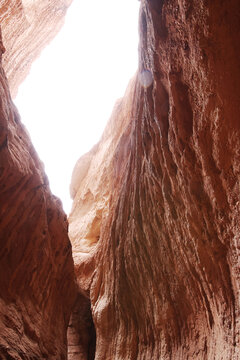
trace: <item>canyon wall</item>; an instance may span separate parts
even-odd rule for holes
[[[71,191],[74,201],[69,220],[78,295],[75,288],[71,247],[67,234],[67,220],[59,200],[51,194],[43,166],[34,149],[12,101],[8,86],[9,81],[12,96],[28,72],[32,62],[61,26],[70,0],[39,1],[21,0],[1,0],[0,5],[1,23],[4,43],[0,42],[0,51],[3,64],[0,68],[0,316],[0,359],[66,359],[67,345],[66,332],[72,306],[73,310],[69,327],[69,360],[183,359],[236,360],[240,358],[239,341],[239,275],[239,236],[240,108],[239,104],[240,88],[240,6],[237,0],[222,1],[212,0],[142,0],[140,14],[139,70],[129,85],[124,98],[116,103],[110,120],[99,143],[78,161],[73,172]]]
[[[68,236],[68,224],[66,216],[63,211],[61,201],[51,194],[43,164],[38,157],[32,145],[28,134],[12,101],[6,76],[2,66],[2,58],[13,92],[22,79],[34,58],[48,39],[46,35],[55,33],[54,27],[60,18],[53,22],[49,21],[48,10],[51,6],[49,1],[0,1],[1,24],[4,36],[4,46],[0,38],[0,55],[1,59],[0,68],[0,359],[13,360],[53,359],[62,360],[67,358],[67,328],[72,307],[76,297],[76,289],[71,246]],[[43,16],[31,22],[31,5],[35,10],[34,15]],[[38,9],[46,7],[47,2],[46,17]],[[30,12],[26,18],[25,5]],[[46,29],[41,33],[41,27]],[[56,5],[57,1],[50,2]]]
[[[240,358],[239,337],[240,326],[239,281],[239,258],[240,242],[239,237],[240,107],[239,103],[240,91],[240,6],[237,0],[222,1],[216,0],[142,0],[140,14],[139,68],[136,77],[131,82],[124,98],[117,103],[109,123],[99,143],[78,161],[73,173],[71,189],[74,202],[69,220],[70,224],[69,233],[72,242],[76,276],[82,295],[90,299],[92,314],[96,332],[96,360],[156,359],[173,360],[199,359],[236,360]]]
[[[3,42],[6,51],[3,57],[3,67],[6,73],[11,92],[12,97],[15,97],[18,87],[27,75],[34,60],[39,56],[41,51],[54,37],[63,25],[66,12],[72,1],[72,0],[20,0],[0,0],[0,20],[2,31]]]

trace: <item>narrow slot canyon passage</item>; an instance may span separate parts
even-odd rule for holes
[[[75,0],[68,10],[63,27],[57,35],[33,64],[30,73],[19,89],[15,100],[23,121],[29,131],[31,138],[40,158],[44,164],[52,192],[62,200],[65,212],[69,213],[71,204],[69,194],[70,180],[75,163],[78,158],[89,151],[99,141],[117,100],[124,95],[129,81],[137,71],[138,65],[138,20],[140,3],[136,1],[131,5],[126,1],[116,4],[109,0],[105,0],[94,5],[94,12],[92,12],[92,4]],[[94,359],[95,351],[96,335],[91,313],[91,305],[89,297],[89,291],[83,294],[80,288],[71,316],[67,334],[68,342],[68,360]],[[86,239],[99,237],[101,216],[98,212],[95,216],[98,225],[92,227]],[[73,246],[73,258],[79,258],[75,253],[75,246]],[[85,16],[91,12],[90,18]],[[124,18],[124,28],[121,26]]]
[[[37,152],[44,164],[52,192],[62,200],[65,212],[69,213],[71,204],[69,196],[69,189],[72,172],[77,159],[92,148],[99,141],[117,100],[124,95],[129,81],[134,75],[138,67],[138,16],[140,3],[136,1],[130,7],[127,1],[116,4],[109,0],[105,0],[94,5],[94,12],[92,12],[92,4],[75,0],[68,10],[63,27],[37,60],[33,64],[29,75],[20,87],[15,101],[21,115],[22,121],[26,125]],[[75,302],[68,329],[68,360],[94,359],[96,338],[95,330],[91,314],[91,305],[88,292],[84,296],[80,288]],[[91,228],[91,238],[99,237],[100,225]],[[101,220],[98,213],[95,218],[97,222]],[[90,18],[85,16],[91,12]],[[124,28],[121,26],[124,18]]]
[[[96,344],[96,333],[91,313],[91,306],[89,298],[82,294],[78,293],[72,312],[68,328],[67,336],[68,346],[68,360],[81,360],[85,359],[90,360],[94,360],[95,356]]]
[[[187,360],[240,360],[240,354],[240,134],[240,46],[240,5],[238,0],[221,1],[177,0],[146,0],[118,3],[108,0],[87,3],[77,0],[0,0],[0,304],[0,360]],[[74,35],[59,33],[66,15],[66,28],[73,26]],[[33,75],[43,58],[49,71],[40,69],[40,78]],[[26,129],[23,123],[29,117],[36,130]],[[131,37],[128,26],[136,32],[127,49],[123,47]],[[79,128],[79,124],[90,125],[88,134]],[[123,76],[122,70],[131,63],[133,68]],[[58,165],[56,182],[50,173]],[[90,144],[86,143],[92,132],[95,136]],[[18,92],[17,108],[13,99]],[[44,142],[42,147],[36,143],[39,139]],[[105,47],[103,39],[111,40]],[[69,184],[72,203],[68,198]],[[65,211],[60,200],[54,194],[61,196]],[[120,32],[113,32],[115,24]],[[33,63],[31,74],[25,79]],[[122,88],[115,91],[115,84]]]

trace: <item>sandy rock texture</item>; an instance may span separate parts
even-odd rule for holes
[[[31,143],[29,136],[21,122],[19,115],[11,99],[7,81],[3,68],[0,64],[0,360],[67,359],[67,339],[66,335],[71,309],[75,300],[76,292],[71,245],[67,235],[68,229],[67,219],[62,209],[61,202],[51,194],[42,163],[39,159]],[[0,41],[1,56],[4,49]]]
[[[79,293],[75,301],[69,324],[67,338],[68,336],[68,360],[94,360],[95,354],[96,335],[91,313],[91,308],[89,298],[85,295]]]
[[[0,21],[2,29],[3,42],[6,49],[3,59],[3,67],[8,78],[11,94],[13,98],[16,94],[19,84],[24,80],[28,73],[32,63],[39,55],[44,46],[51,41],[60,29],[63,24],[66,12],[72,0],[11,0],[0,0]]]
[[[125,131],[122,144],[128,142],[129,115],[134,94],[135,79],[133,79],[129,85],[124,99],[117,102],[113,110],[112,116],[103,134],[100,142],[88,153],[79,159],[73,171],[71,186],[71,195],[74,199],[72,211],[69,217],[69,235],[71,240],[73,252],[75,271],[79,293],[75,303],[68,331],[68,360],[90,360],[94,359],[96,336],[91,313],[90,288],[90,284],[95,267],[93,254],[99,241],[102,225],[109,216],[109,205],[111,194],[110,190],[112,178],[117,175],[118,170],[114,171],[112,165],[114,153],[121,161],[121,165],[125,158],[127,147],[119,148],[119,140]]]
[[[96,360],[156,359],[175,360],[197,359],[236,360],[240,358],[239,324],[240,316],[239,289],[240,263],[239,258],[240,244],[239,233],[240,113],[240,6],[238,0],[221,1],[217,0],[142,0],[140,14],[139,69],[124,98],[116,105],[108,126],[99,144],[79,160],[74,170],[71,190],[74,202],[70,220],[69,234],[72,242],[74,259],[79,288],[90,301],[96,333]]]

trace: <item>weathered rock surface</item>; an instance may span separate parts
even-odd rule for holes
[[[73,209],[69,217],[69,221],[70,227],[69,231],[72,244],[75,269],[78,285],[80,292],[79,297],[76,301],[68,334],[68,360],[86,360],[85,356],[86,352],[93,353],[95,350],[95,333],[92,328],[93,326],[90,309],[89,291],[91,275],[95,268],[94,261],[94,250],[99,240],[102,224],[109,216],[109,204],[111,193],[110,189],[112,180],[114,176],[118,176],[118,169],[114,170],[112,165],[113,159],[115,153],[122,165],[126,155],[127,147],[123,148],[119,148],[119,140],[125,130],[126,134],[122,137],[122,144],[128,141],[127,128],[129,125],[128,121],[130,115],[129,110],[133,101],[134,92],[133,91],[135,82],[133,79],[129,85],[124,99],[116,103],[113,114],[103,135],[101,142],[79,160],[75,166],[73,173],[71,187],[71,194],[74,199]],[[88,341],[83,342],[82,334]],[[88,360],[93,359],[90,354]],[[85,308],[85,315],[81,316],[84,312]]]
[[[84,294],[79,293],[76,299],[72,313],[69,325],[68,332],[68,360],[94,360],[95,351],[96,335],[91,313],[91,308],[89,298],[83,295]]]
[[[67,220],[62,208],[60,201],[51,194],[43,166],[36,153],[11,99],[6,78],[2,66],[0,66],[0,359],[32,359],[66,359],[67,353],[67,341],[66,332],[72,306],[75,300],[76,293],[71,246],[67,233],[68,229]],[[3,48],[2,43],[0,49],[2,54]]]
[[[139,74],[131,84],[124,99],[117,104],[109,124],[99,144],[89,153],[80,159],[74,171],[71,191],[74,198],[74,204],[69,220],[75,266],[79,286],[90,299],[96,332],[96,360],[157,359],[213,359],[236,360],[240,358],[239,325],[240,316],[239,291],[240,262],[239,257],[240,243],[239,234],[240,110],[239,100],[240,94],[240,6],[237,0],[224,1],[142,0],[140,16],[140,48]],[[146,88],[142,85],[152,77],[143,80],[142,71],[148,69],[152,75],[153,84]]]
[[[0,0],[0,19],[2,30],[3,42],[6,49],[3,59],[3,67],[7,76],[12,96],[15,96],[19,85],[27,75],[30,69],[32,63],[40,53],[44,46],[51,41],[60,29],[63,24],[66,12],[72,0],[11,0]]]

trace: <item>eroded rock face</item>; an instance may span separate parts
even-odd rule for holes
[[[221,359],[236,360],[240,358],[239,341],[239,254],[240,244],[239,235],[240,109],[239,105],[240,89],[240,9],[238,0],[227,1],[178,1],[142,0],[140,15],[140,50],[139,72],[125,98],[117,105],[110,121],[112,131],[88,154],[78,161],[73,175],[72,190],[74,203],[70,219],[70,235],[73,245],[75,266],[79,285],[86,296],[90,296],[93,318],[96,330],[96,360],[145,359]],[[146,83],[141,74],[145,69],[151,73],[153,82]]]
[[[112,116],[104,132],[100,143],[95,146],[91,151],[78,160],[73,172],[71,187],[71,194],[74,199],[73,209],[69,217],[69,232],[72,245],[75,269],[79,292],[79,297],[76,301],[68,333],[68,360],[83,360],[87,359],[91,360],[95,350],[95,342],[96,340],[90,310],[91,306],[89,289],[93,271],[95,267],[93,255],[99,240],[102,225],[109,216],[109,202],[112,195],[110,190],[113,177],[120,176],[120,169],[114,168],[112,163],[116,157],[119,161],[122,168],[128,147],[119,145],[119,139],[121,139],[120,143],[126,145],[129,141],[128,133],[129,123],[129,110],[133,101],[135,80],[134,78],[129,85],[124,99],[116,103]],[[85,354],[89,354],[87,358]]]
[[[43,48],[51,41],[60,29],[63,24],[66,12],[72,0],[11,0],[0,0],[0,17],[2,30],[3,42],[6,49],[3,59],[3,67],[7,76],[12,96],[15,96],[19,85],[26,77],[30,69],[32,63],[40,53]]]
[[[71,247],[67,234],[68,228],[66,216],[63,211],[60,201],[51,194],[43,166],[36,153],[10,96],[7,79],[0,65],[0,358],[9,360],[32,359],[66,359],[67,341],[66,332],[71,310],[76,294]],[[3,48],[2,43],[0,47],[2,54]]]
[[[79,293],[76,299],[71,316],[68,329],[68,360],[94,360],[95,353],[96,335],[91,313],[91,305],[89,299],[83,294]]]

